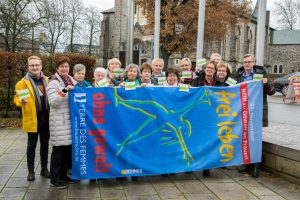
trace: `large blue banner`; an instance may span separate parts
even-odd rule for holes
[[[70,92],[70,102],[73,149],[73,158],[72,177],[76,179],[88,179],[161,174],[200,170],[234,165],[260,162],[262,149],[262,83],[258,81],[251,81],[236,86],[224,87],[210,87],[190,88],[189,92],[180,92],[178,87],[156,87],[138,88],[134,90],[126,90],[122,88],[76,88]]]

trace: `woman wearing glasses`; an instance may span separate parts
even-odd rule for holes
[[[65,56],[62,56],[57,59],[56,64],[56,73],[52,76],[50,81],[47,87],[47,91],[50,107],[50,140],[53,146],[51,157],[50,170],[51,186],[59,188],[65,188],[67,183],[74,183],[79,182],[72,179],[67,176],[67,172],[70,167],[71,163],[71,147],[72,143],[71,134],[70,115],[69,102],[69,96],[68,92],[74,88],[76,82],[69,74],[70,71],[69,58]]]

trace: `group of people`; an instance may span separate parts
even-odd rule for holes
[[[201,71],[197,65],[196,70],[192,71],[192,64],[190,58],[183,58],[180,63],[180,68],[170,67],[164,72],[164,59],[156,58],[149,64],[144,62],[141,67],[135,64],[129,64],[124,71],[121,67],[121,63],[117,58],[109,59],[107,69],[98,66],[94,71],[94,80],[91,84],[85,80],[86,67],[81,64],[76,64],[73,68],[73,78],[70,74],[70,59],[65,56],[59,57],[56,61],[56,72],[49,78],[44,75],[42,71],[42,62],[40,58],[36,56],[30,56],[28,59],[28,72],[16,85],[16,94],[13,100],[17,106],[22,107],[22,119],[23,131],[28,133],[27,150],[27,160],[28,172],[27,181],[35,181],[35,151],[38,139],[40,136],[40,148],[41,168],[40,175],[50,179],[50,185],[59,188],[65,188],[67,184],[79,182],[77,180],[71,179],[68,175],[68,171],[72,166],[72,143],[70,117],[69,98],[68,92],[76,87],[112,87],[116,86],[125,87],[129,82],[138,87],[146,87],[158,85],[174,87],[183,84],[194,87],[209,86],[228,86],[227,80],[230,75],[236,79],[238,83],[251,80],[253,79],[254,74],[263,74],[264,94],[264,106],[263,125],[267,127],[267,103],[266,94],[271,95],[275,93],[275,90],[267,76],[266,71],[261,67],[255,65],[255,57],[249,53],[243,57],[243,67],[239,68],[235,74],[232,74],[232,69],[230,65],[222,61],[221,57],[218,53],[214,53]],[[258,176],[257,164],[252,164],[244,167],[241,171],[242,173],[251,172],[254,177]],[[53,147],[51,155],[50,172],[47,167],[48,161],[48,155],[49,137]],[[204,176],[210,176],[209,168],[203,171]]]

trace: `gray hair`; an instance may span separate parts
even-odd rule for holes
[[[86,69],[85,65],[81,64],[76,64],[73,68],[73,74],[74,74],[80,71],[84,71],[85,73]]]
[[[164,67],[164,60],[160,58],[156,58],[154,59],[153,59],[151,63],[151,67],[153,67],[153,66],[156,62],[160,62],[162,66],[163,69]]]
[[[183,62],[187,61],[190,66],[192,66],[191,60],[188,58],[183,58],[180,62],[180,66]]]
[[[218,58],[222,59],[221,55],[218,53],[212,53],[210,59],[211,61],[213,57],[220,57]]]
[[[133,63],[130,64],[125,68],[124,73],[124,77],[127,78],[128,72],[130,69],[136,68],[137,70],[137,79],[141,78],[140,77],[140,71],[139,66]]]
[[[256,59],[254,55],[252,54],[245,54],[242,59],[242,63],[243,62],[244,58],[251,57],[254,63],[256,62]]]
[[[117,58],[113,58],[109,60],[108,59],[107,67],[108,69],[110,65],[114,62],[118,63],[120,66],[119,66],[121,69],[121,65],[122,65],[119,59]]]
[[[106,76],[104,77],[107,77],[107,70],[102,67],[98,67],[96,68],[95,68],[94,72],[94,76],[98,73],[102,73]]]

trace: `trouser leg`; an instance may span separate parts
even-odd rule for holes
[[[64,146],[53,146],[52,154],[51,155],[50,170],[50,174],[51,182],[57,182],[61,180],[61,174],[64,167],[62,162],[64,158],[63,151],[64,153]]]
[[[49,126],[49,117],[46,113],[40,120],[39,125],[40,143],[40,150],[41,164],[42,168],[45,167],[47,167],[48,162],[48,158],[49,140],[50,135]]]
[[[72,161],[72,145],[68,145],[66,146],[62,146],[64,147],[63,158],[62,164],[61,177],[66,177],[67,175],[68,170],[71,169]]]
[[[34,167],[35,153],[36,146],[38,138],[38,134],[36,133],[30,133],[29,131],[28,135],[27,148],[27,162],[28,170],[30,170],[34,171]]]

